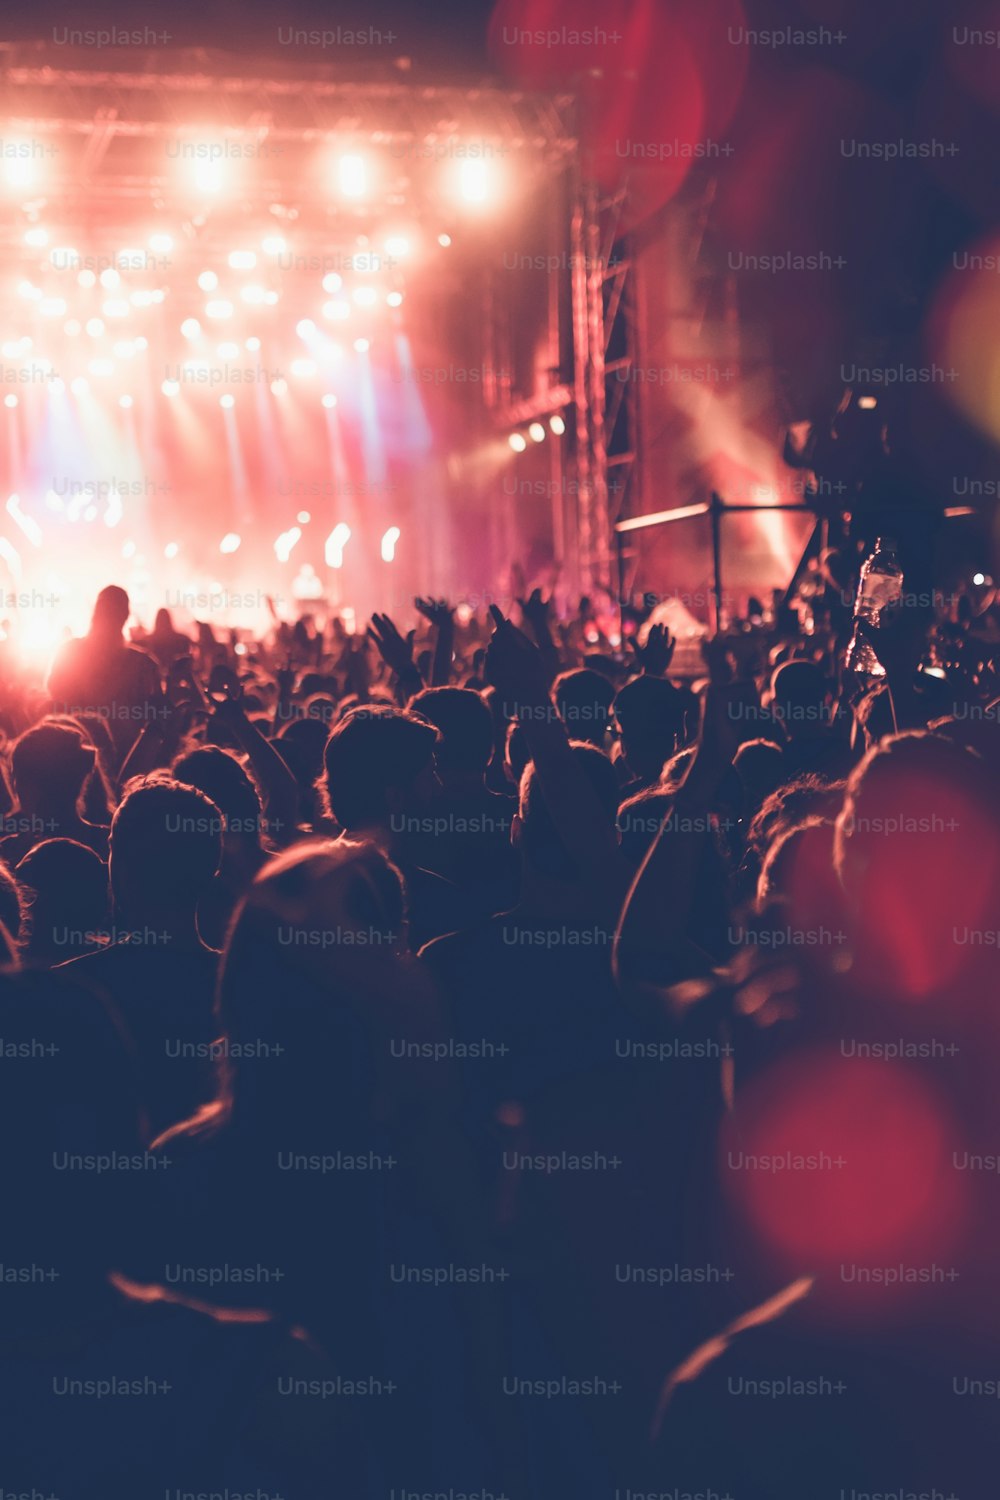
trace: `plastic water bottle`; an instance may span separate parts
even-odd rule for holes
[[[846,664],[849,669],[860,675],[883,677],[885,672],[872,647],[859,631],[859,622],[865,621],[874,628],[878,629],[884,611],[899,602],[902,595],[903,573],[895,554],[896,544],[895,539],[879,537],[876,542],[875,550],[864,563],[861,570],[854,615],[855,624],[847,655]]]

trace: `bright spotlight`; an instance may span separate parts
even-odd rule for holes
[[[20,296],[26,300],[37,301],[41,299],[43,295],[42,290],[34,286],[29,280],[24,280],[19,283],[17,290]]]
[[[5,406],[11,409],[18,407],[18,397],[13,394],[9,394],[4,397]]]
[[[452,242],[450,235],[446,233],[438,234],[437,241],[440,247],[446,248],[450,246]]]
[[[287,393],[287,382],[283,377],[279,377],[270,382],[270,391],[276,396],[282,396]]]
[[[93,337],[102,337],[105,331],[105,325],[102,319],[94,317],[88,320],[85,326],[87,334]]]
[[[257,256],[253,251],[237,250],[229,253],[228,262],[231,269],[242,271],[254,269],[257,263]]]
[[[381,541],[381,556],[383,561],[392,562],[395,557],[395,548],[400,536],[400,528],[393,526],[386,530]]]
[[[230,301],[223,299],[215,299],[205,304],[205,313],[207,317],[216,320],[225,320],[233,315],[233,305]]]
[[[395,308],[401,306],[403,301],[403,294],[398,291],[392,291],[387,295],[386,300],[388,306]]]
[[[317,365],[315,361],[310,359],[294,359],[291,364],[291,370],[292,374],[298,377],[306,377],[314,375],[317,369]]]
[[[122,409],[130,409],[133,405],[133,399],[131,395],[124,394],[119,397],[119,404]]]
[[[325,546],[325,562],[331,568],[342,568],[344,559],[344,549],[351,536],[351,528],[345,523],[341,522],[336,525],[327,539]]]
[[[161,390],[163,394],[169,397],[173,397],[179,394],[180,388],[179,382],[172,380],[164,380],[161,385]]]
[[[179,544],[175,542],[171,542],[166,545],[164,549],[164,556],[168,559],[173,559],[179,554]]]
[[[296,332],[298,336],[304,340],[308,340],[316,334],[316,324],[310,319],[301,319],[296,325]]]
[[[269,256],[278,256],[284,253],[286,249],[286,242],[282,236],[278,235],[270,235],[263,238],[261,246],[263,253]]]
[[[346,197],[357,198],[364,196],[367,184],[367,176],[364,159],[357,155],[346,155],[339,158],[338,166],[338,180],[340,192]]]
[[[235,399],[232,394],[227,393],[221,396],[219,401],[220,407],[227,410],[232,409],[235,404]]]
[[[148,242],[150,248],[154,253],[161,254],[168,254],[173,248],[174,241],[169,234],[161,233],[152,234]]]
[[[65,383],[60,377],[56,377],[48,383],[49,394],[62,394],[65,390]]]
[[[337,292],[342,287],[343,281],[341,276],[335,272],[331,272],[323,277],[322,284],[323,289],[329,293]]]
[[[220,358],[226,359],[237,358],[239,354],[239,347],[237,343],[233,342],[222,342],[217,347],[217,353]]]
[[[337,398],[335,394],[331,393],[325,393],[322,397],[321,403],[325,409],[333,409],[337,404]]]
[[[357,353],[365,353],[369,351],[370,347],[370,341],[365,338],[359,338],[354,341],[353,347]]]
[[[106,268],[100,274],[99,279],[101,284],[105,289],[112,290],[118,287],[121,280],[120,274],[115,268]]]
[[[107,377],[113,375],[115,370],[115,365],[113,360],[105,358],[98,358],[90,361],[88,365],[89,373],[97,377]]]
[[[142,307],[152,305],[154,301],[154,294],[151,290],[145,289],[140,289],[129,293],[129,300],[133,306]]]
[[[527,447],[527,441],[521,433],[515,432],[510,435],[508,441],[511,448],[516,452],[523,452]]]
[[[986,581],[985,576],[982,572],[978,572],[973,575],[972,581],[975,586],[982,586]]]
[[[395,235],[387,238],[385,242],[385,250],[387,255],[394,259],[400,259],[406,257],[410,251],[410,241],[404,236]]]
[[[67,305],[64,299],[56,297],[48,297],[41,300],[39,304],[39,311],[41,315],[50,317],[61,316],[67,311]]]
[[[240,290],[240,296],[243,301],[249,304],[256,305],[260,305],[265,303],[267,295],[266,290],[262,287],[256,284],[250,284],[243,286]]]
[[[534,442],[539,443],[545,439],[546,434],[545,429],[542,423],[536,421],[530,424],[528,429],[529,435]]]
[[[350,304],[343,300],[332,300],[325,303],[323,307],[323,315],[334,321],[342,321],[350,316]]]
[[[296,520],[301,524],[308,524],[311,520],[311,514],[307,511],[301,511],[296,515]]]
[[[199,274],[197,279],[197,283],[200,289],[206,292],[214,291],[218,285],[218,276],[214,271],[206,270]]]
[[[463,201],[472,204],[481,204],[487,200],[489,185],[489,174],[487,163],[480,158],[462,160],[460,164],[459,173],[459,192]]]
[[[107,299],[102,306],[102,310],[106,317],[111,318],[122,318],[127,316],[131,309],[127,299]]]
[[[360,286],[353,291],[352,298],[356,305],[361,306],[374,306],[377,299],[377,293],[374,287],[368,286]]]
[[[133,358],[136,352],[136,346],[133,340],[122,340],[115,343],[112,350],[117,358]]]
[[[96,284],[97,280],[95,272],[89,268],[85,268],[78,273],[77,277],[77,281],[79,285],[87,289],[91,288]]]
[[[225,554],[234,553],[241,546],[241,538],[238,534],[232,533],[227,533],[221,540],[219,548],[220,552]]]
[[[248,351],[254,352],[260,350],[260,339],[254,335],[245,340],[245,346]]]
[[[25,232],[24,239],[25,243],[34,248],[41,248],[48,244],[48,233],[43,227],[33,227]]]
[[[89,390],[89,383],[84,377],[76,377],[71,384],[71,390],[73,394],[78,395],[86,394]]]
[[[76,319],[69,319],[64,325],[64,332],[71,337],[80,335],[82,324]]]
[[[189,317],[182,322],[180,330],[182,335],[189,340],[195,340],[201,336],[201,326],[197,318]]]
[[[564,434],[566,430],[566,426],[564,418],[561,415],[558,414],[551,416],[549,424],[551,432],[556,436],[560,436]]]
[[[221,164],[217,162],[201,161],[196,164],[194,176],[195,187],[199,192],[207,195],[219,192],[222,185],[222,171]]]
[[[6,182],[10,187],[23,187],[28,186],[34,181],[35,175],[34,164],[30,157],[20,155],[4,160],[3,171]]]

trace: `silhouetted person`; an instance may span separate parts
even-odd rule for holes
[[[72,978],[106,995],[122,1019],[138,1053],[144,1103],[154,1135],[194,1110],[206,1098],[211,1082],[210,1047],[214,1034],[212,1009],[218,953],[203,942],[197,926],[198,904],[210,889],[222,858],[222,816],[218,808],[197,790],[165,777],[151,777],[127,788],[111,825],[109,870],[114,922],[110,946],[72,961]]]
[[[220,949],[237,903],[266,861],[263,836],[265,824],[257,788],[236,756],[219,747],[207,746],[186,753],[173,762],[172,773],[175,779],[204,793],[219,809],[223,817],[223,853],[219,872],[199,904],[199,933],[209,946]]]
[[[598,748],[604,748],[612,717],[612,706],[615,696],[614,684],[605,675],[588,667],[560,673],[554,684],[553,695],[561,717],[572,737],[592,743]]]
[[[43,722],[26,731],[15,743],[10,757],[18,810],[4,821],[15,829],[0,841],[0,858],[13,867],[36,844],[47,838],[69,838],[93,850],[102,861],[107,856],[108,828],[88,822],[81,813],[87,780],[96,773],[96,751],[79,730],[67,724]]]
[[[110,904],[107,867],[93,850],[68,838],[52,838],[35,845],[17,865],[16,876],[27,898],[26,931],[20,946],[24,963],[46,969],[105,946],[110,940]]]
[[[614,699],[614,711],[620,729],[623,760],[630,776],[620,792],[623,799],[658,782],[666,762],[681,748],[690,729],[694,700],[689,692],[675,687],[666,679],[645,674],[634,679],[619,690]]]
[[[104,588],[97,597],[88,635],[68,641],[59,654],[49,675],[48,688],[55,710],[72,713],[90,712],[107,720],[119,756],[122,760],[146,722],[158,712],[161,698],[160,674],[153,657],[124,643],[123,634],[131,609],[126,591],[114,585]]]

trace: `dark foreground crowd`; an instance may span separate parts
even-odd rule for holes
[[[1000,1014],[1000,738],[994,609],[900,614],[869,636],[879,675],[844,672],[850,609],[815,609],[808,631],[756,619],[706,642],[697,670],[671,674],[676,645],[661,626],[639,632],[623,660],[588,610],[561,622],[540,595],[460,625],[445,603],[418,599],[416,632],[376,615],[365,638],[306,619],[261,641],[178,631],[164,610],[150,633],[125,636],[130,601],[114,586],[99,594],[89,634],[62,647],[45,685],[0,659],[4,776],[0,786],[0,1141],[0,1492],[72,1500],[183,1498],[615,1500],[860,1500],[868,1494],[994,1500],[1000,1454],[1000,1100],[996,1086]]]

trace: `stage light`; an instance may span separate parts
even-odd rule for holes
[[[343,557],[344,549],[352,534],[349,526],[342,522],[336,525],[327,539],[325,546],[325,562],[331,568],[341,568],[343,564]]]
[[[205,316],[215,320],[225,320],[233,315],[233,304],[225,299],[214,299],[205,304]]]
[[[65,382],[59,377],[54,377],[48,384],[49,394],[62,394],[65,390]]]
[[[237,343],[233,342],[224,342],[217,346],[217,353],[219,357],[224,359],[237,358],[239,354],[239,347]]]
[[[106,268],[100,274],[99,280],[101,284],[105,289],[112,290],[119,286],[121,279],[120,274],[116,269],[110,268]]]
[[[300,511],[296,518],[299,523],[304,524],[308,524],[311,520],[311,514],[306,511]]]
[[[337,404],[337,396],[331,393],[324,393],[321,403],[325,409],[333,409]]]
[[[566,430],[566,425],[562,416],[558,414],[551,416],[549,424],[551,432],[556,436],[560,436],[564,434]]]
[[[877,406],[877,398],[872,396],[863,396],[858,398],[858,408],[864,410],[874,410]]]
[[[105,325],[102,319],[94,317],[88,320],[85,326],[88,334],[93,337],[100,337],[104,335],[105,329]]]
[[[107,377],[113,375],[115,370],[115,366],[114,361],[106,358],[98,358],[90,361],[88,365],[89,373],[97,377]]]
[[[286,251],[286,241],[281,235],[270,235],[263,238],[261,247],[264,253],[269,256],[280,256]]]
[[[33,339],[29,336],[23,335],[18,342],[18,345],[20,353],[27,353],[33,346]]]
[[[221,189],[223,176],[221,166],[218,162],[201,161],[196,164],[194,175],[194,181],[196,189],[203,194],[215,194]]]
[[[15,358],[19,356],[21,351],[20,342],[13,340],[9,340],[4,342],[0,350],[5,358]]]
[[[166,294],[165,290],[161,288],[151,290],[150,297],[153,304],[161,304],[165,299]]]
[[[124,394],[119,397],[119,406],[124,409],[131,409],[133,405],[133,400],[132,395]]]
[[[489,186],[489,172],[486,162],[481,159],[467,159],[460,162],[459,170],[459,193],[464,202],[472,204],[480,204],[486,202]]]
[[[129,300],[133,306],[142,307],[152,305],[155,299],[155,295],[151,290],[141,289],[130,293]]]
[[[546,434],[545,429],[542,423],[536,421],[530,424],[528,429],[529,435],[534,442],[539,443],[545,439]]]
[[[221,540],[219,548],[220,552],[226,554],[234,553],[241,546],[241,538],[238,534],[232,533],[227,533]]]
[[[400,529],[392,525],[384,534],[381,541],[381,556],[383,561],[392,562],[395,557],[395,548],[400,536]]]
[[[197,279],[197,283],[200,289],[206,292],[212,291],[216,289],[218,285],[218,276],[214,271],[206,270],[199,274]]]
[[[254,352],[260,350],[260,339],[254,335],[245,340],[245,348],[249,351]]]
[[[163,394],[169,397],[173,397],[180,393],[180,385],[178,381],[168,379],[163,381],[161,385],[161,390]]]
[[[388,306],[395,308],[401,306],[403,301],[403,294],[398,291],[392,291],[387,295],[386,300]]]
[[[175,542],[171,542],[166,545],[164,549],[164,557],[168,559],[176,558],[179,552],[179,544]]]
[[[350,304],[343,300],[333,300],[324,304],[323,309],[324,316],[335,321],[342,321],[350,317]]]
[[[77,276],[77,283],[82,287],[89,289],[95,286],[97,282],[97,278],[95,272],[89,269],[82,269]]]
[[[123,318],[127,316],[131,310],[129,303],[126,299],[107,299],[102,306],[102,310],[107,318]]]
[[[228,257],[228,263],[231,269],[241,271],[251,270],[255,268],[257,263],[257,257],[254,252],[245,250],[231,251]]]
[[[527,447],[527,441],[521,433],[514,432],[509,436],[508,441],[511,448],[516,452],[523,452]]]
[[[345,197],[356,198],[362,197],[366,191],[367,175],[363,158],[357,155],[346,155],[339,158],[338,166],[338,179],[340,191]]]
[[[34,248],[41,248],[48,244],[48,233],[44,228],[38,227],[33,227],[25,232],[24,236],[24,240],[26,244]]]
[[[264,288],[256,284],[250,284],[240,288],[240,296],[243,301],[249,304],[258,305],[265,303],[267,294]]]
[[[134,342],[130,340],[120,340],[113,347],[113,351],[116,357],[121,358],[133,358],[136,352],[136,346]]]
[[[440,247],[446,248],[452,244],[451,236],[446,233],[438,234],[437,241]]]
[[[89,383],[84,377],[76,377],[71,384],[71,390],[73,394],[78,395],[86,394],[89,390]]]
[[[145,336],[141,335],[134,340],[134,346],[137,351],[144,351],[148,346],[148,341]]]
[[[388,237],[385,242],[385,250],[387,255],[394,259],[400,259],[406,257],[410,251],[410,242],[406,237],[397,235]]]
[[[972,581],[974,585],[978,587],[984,585],[986,581],[986,577],[982,572],[978,572],[973,575]]]
[[[370,347],[370,341],[365,338],[359,338],[354,341],[353,347],[357,353],[365,353],[369,351]]]
[[[280,534],[273,545],[276,555],[281,562],[287,562],[293,548],[302,535],[300,528],[296,526]]]
[[[39,300],[43,297],[42,289],[35,287],[29,280],[24,280],[19,283],[17,290],[20,296],[26,300]]]
[[[291,370],[292,374],[298,377],[308,377],[314,375],[317,369],[316,361],[309,359],[294,359],[291,364]]]
[[[219,403],[221,408],[228,410],[233,408],[235,404],[235,399],[232,395],[227,393],[221,396]]]
[[[136,555],[136,544],[133,540],[123,544],[122,553],[123,558],[130,559]]]
[[[201,326],[198,320],[190,316],[182,322],[180,330],[183,336],[189,340],[195,340],[201,336]]]
[[[279,299],[279,295],[277,291],[272,290],[268,290],[265,294],[264,300],[266,305],[276,305]]]
[[[343,284],[343,279],[337,272],[330,272],[322,279],[322,286],[325,291],[332,293],[340,290]]]
[[[154,233],[148,240],[149,247],[154,253],[161,254],[168,254],[173,248],[174,243],[173,239],[169,234],[163,233]]]
[[[13,394],[9,394],[4,397],[5,406],[12,409],[18,406],[18,397]]]
[[[316,332],[316,324],[310,319],[301,319],[296,325],[296,332],[298,336],[304,340],[308,340],[314,336]]]
[[[284,378],[280,377],[273,380],[270,384],[270,391],[276,396],[283,396],[288,391],[287,383]]]
[[[368,286],[362,286],[355,289],[352,294],[352,298],[356,305],[361,306],[374,306],[377,299],[377,294],[375,288]]]
[[[12,187],[23,187],[31,185],[35,177],[34,163],[30,158],[30,146],[24,155],[19,155],[4,160],[3,167],[4,177],[7,184]]]
[[[72,337],[78,336],[82,330],[82,326],[78,319],[69,319],[64,325],[64,333]]]

